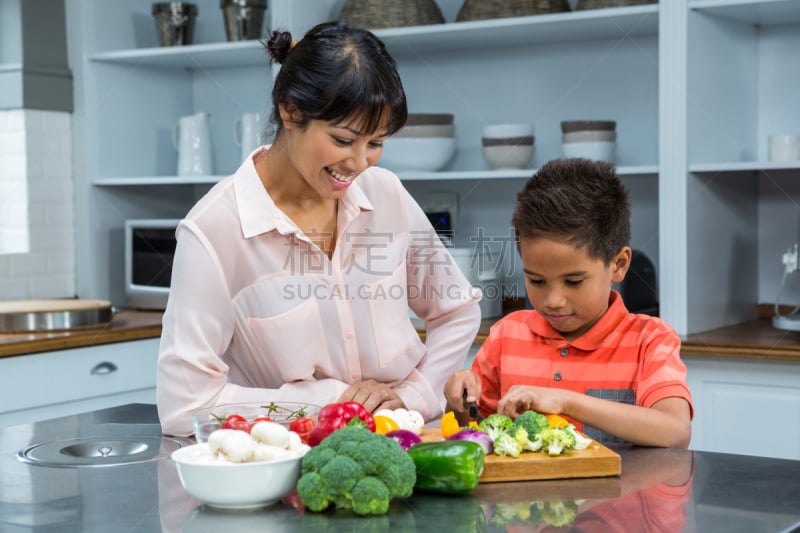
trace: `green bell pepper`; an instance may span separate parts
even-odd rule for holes
[[[413,445],[408,451],[415,464],[417,472],[416,489],[452,494],[464,494],[468,493],[477,486],[484,467],[485,453],[481,446],[476,443],[468,441],[442,441],[438,442],[424,442]]]

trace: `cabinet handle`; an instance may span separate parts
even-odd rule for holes
[[[110,374],[118,370],[118,366],[111,362],[106,361],[99,363],[92,368],[90,372],[91,375],[105,375]]]

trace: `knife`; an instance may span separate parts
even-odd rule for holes
[[[479,410],[476,402],[467,402],[467,389],[465,388],[462,394],[462,399],[464,407],[468,409],[470,419],[480,423],[484,418]]]

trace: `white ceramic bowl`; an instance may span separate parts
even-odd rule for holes
[[[407,125],[395,133],[393,137],[454,137],[454,124],[420,124],[418,125]]]
[[[576,142],[562,143],[562,150],[566,158],[583,158],[602,161],[614,162],[614,155],[616,143],[605,141],[594,141],[590,142]]]
[[[493,139],[502,138],[525,137],[533,135],[533,127],[531,124],[519,123],[510,123],[506,124],[498,124],[488,125],[483,128],[482,134],[482,138],[486,138]]]
[[[497,170],[506,169],[521,169],[528,168],[534,152],[534,144],[520,144],[518,145],[505,145],[483,146],[482,148],[484,157],[492,168]]]
[[[257,417],[266,416],[272,418],[272,420],[288,427],[292,420],[303,414],[310,417],[316,422],[316,418],[321,406],[314,404],[277,401],[273,402],[268,402],[224,404],[198,410],[193,415],[193,427],[197,443],[205,443],[212,432],[220,428],[222,420],[230,414],[239,414],[249,420],[253,420]]]
[[[456,140],[452,137],[390,137],[384,143],[383,151],[378,165],[393,171],[411,170],[416,171],[436,171],[442,169],[454,155],[456,147]]]
[[[610,120],[567,120],[561,122],[562,133],[567,133],[579,131],[594,131],[601,130],[614,131],[616,128],[616,121]]]
[[[249,509],[267,506],[275,503],[295,488],[301,473],[302,456],[282,460],[239,463],[220,462],[214,458],[207,442],[179,448],[170,455],[176,465],[180,480],[186,491],[193,497],[202,503],[213,507],[229,509]]]
[[[615,142],[617,138],[616,132],[611,130],[588,130],[584,131],[578,131],[562,134],[562,142],[583,142],[600,141]]]

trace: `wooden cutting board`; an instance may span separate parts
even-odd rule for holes
[[[621,458],[617,453],[599,443],[593,441],[586,449],[573,451],[569,454],[552,457],[540,452],[524,452],[517,458],[491,454],[486,456],[484,470],[479,482],[495,482],[579,478],[618,476],[621,472]],[[424,428],[421,437],[425,441],[435,441],[442,440],[440,428]]]

